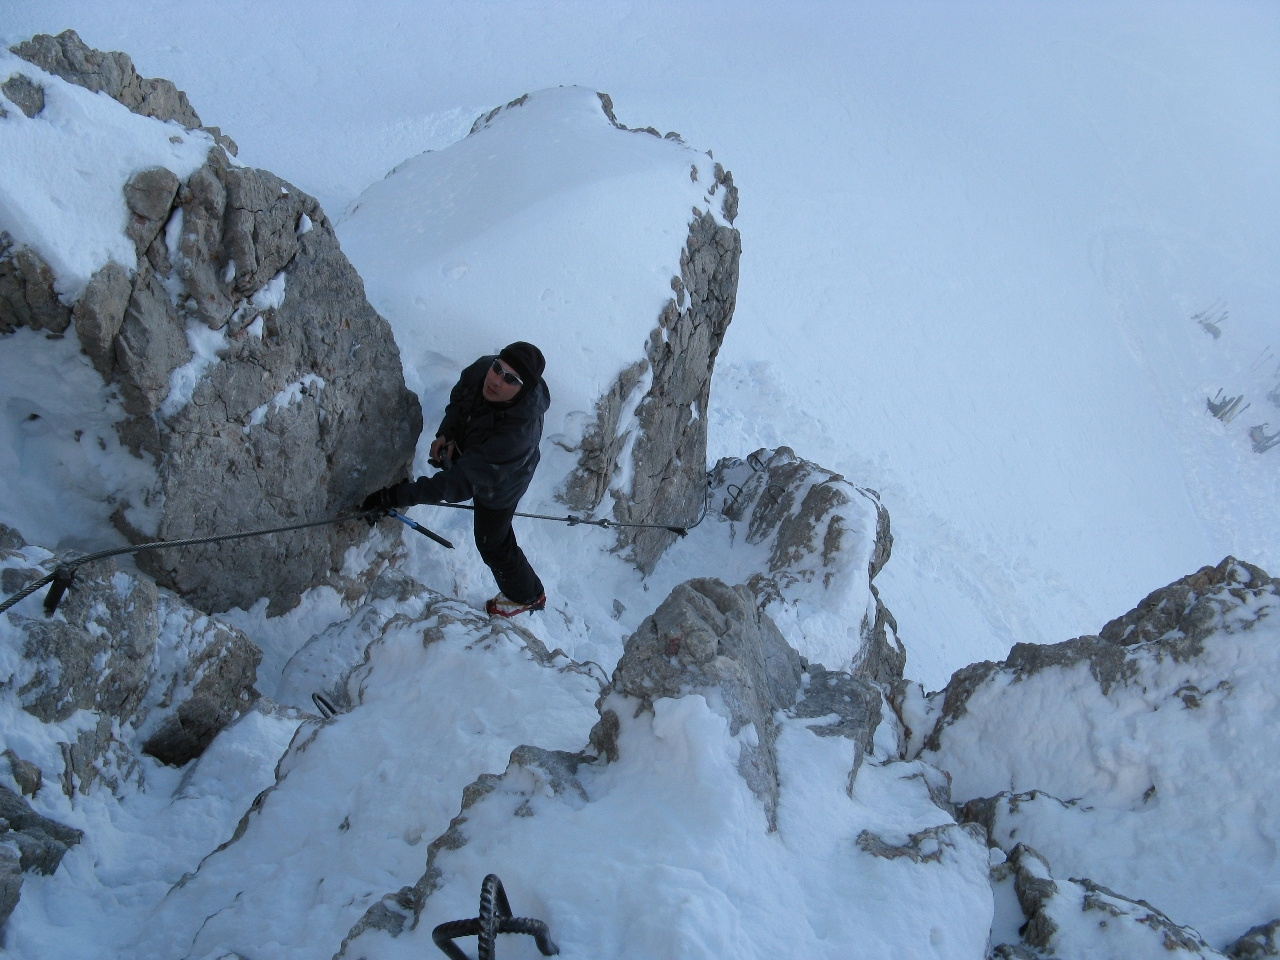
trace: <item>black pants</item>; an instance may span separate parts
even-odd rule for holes
[[[501,592],[505,597],[518,603],[528,603],[534,601],[544,593],[544,587],[517,542],[512,525],[515,508],[495,509],[474,503],[474,535],[476,545],[483,560],[490,569]]]

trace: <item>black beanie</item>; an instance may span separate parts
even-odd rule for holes
[[[545,368],[545,359],[539,348],[529,342],[517,341],[504,347],[498,357],[514,370],[524,383],[526,389],[531,388],[537,384]]]

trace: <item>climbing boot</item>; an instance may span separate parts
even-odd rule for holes
[[[526,603],[521,603],[511,600],[500,593],[498,595],[486,602],[485,608],[487,613],[492,616],[512,617],[524,612],[532,612],[544,609],[546,604],[546,597],[545,592],[534,600]]]

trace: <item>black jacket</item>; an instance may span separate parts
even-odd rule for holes
[[[457,502],[472,499],[479,505],[496,509],[513,508],[528,488],[540,459],[539,445],[545,413],[550,403],[549,390],[541,379],[508,405],[488,403],[482,396],[484,379],[495,357],[483,356],[465,369],[453,389],[437,434],[456,443],[459,455],[453,464],[432,477],[422,477],[395,488],[399,506],[442,501]]]

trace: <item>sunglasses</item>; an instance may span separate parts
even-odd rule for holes
[[[495,358],[490,369],[502,378],[508,385],[523,385],[522,379],[504,369],[500,360]]]

